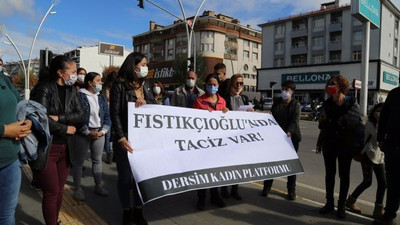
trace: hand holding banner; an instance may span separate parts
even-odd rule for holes
[[[133,154],[128,154],[132,171],[140,191],[143,202],[151,201],[161,197],[191,190],[249,182],[302,173],[303,169],[291,141],[282,130],[271,114],[231,111],[224,114],[220,111],[209,111],[157,105],[145,105],[135,109],[133,102],[128,104],[128,138],[134,150]]]

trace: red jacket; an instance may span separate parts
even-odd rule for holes
[[[208,98],[209,96],[206,94],[203,95],[197,98],[193,104],[193,108],[197,109],[201,109],[215,111],[222,111],[225,107],[226,109],[226,102],[221,96],[217,94],[218,98],[218,100],[215,107],[211,106],[211,105]]]

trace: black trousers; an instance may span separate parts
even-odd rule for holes
[[[396,213],[399,208],[400,200],[400,145],[395,145],[392,143],[388,143],[386,142],[383,149],[385,154],[385,164],[387,184],[387,194],[385,212],[385,218],[396,218]]]
[[[209,189],[199,189],[201,190],[197,190],[198,198],[199,201],[203,201],[204,202],[206,198],[206,191]],[[210,191],[211,199],[216,198],[218,198],[219,197],[218,188],[210,188]]]
[[[376,204],[383,204],[384,195],[386,190],[386,184],[385,171],[384,164],[374,164],[369,158],[366,153],[364,153],[361,158],[361,163],[363,175],[363,180],[356,188],[351,195],[353,198],[357,199],[366,189],[370,187],[372,183],[373,174],[374,172],[377,180]]]
[[[346,200],[349,188],[350,180],[350,171],[351,163],[354,153],[354,149],[336,149],[333,148],[329,149],[324,149],[323,154],[325,165],[326,174],[325,178],[326,194],[326,198],[328,203],[334,203],[334,191],[336,171],[336,161],[338,161],[339,176],[340,180],[339,203],[343,205]]]

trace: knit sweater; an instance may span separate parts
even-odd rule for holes
[[[5,125],[18,121],[17,120],[16,108],[17,104],[21,99],[18,92],[13,85],[8,77],[7,77],[0,71],[0,169],[5,167],[9,165],[14,162],[18,159],[18,153],[20,149],[20,142],[10,138],[3,137],[5,128]]]

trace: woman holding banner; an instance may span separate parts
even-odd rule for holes
[[[140,198],[136,185],[133,185],[133,208],[131,204],[130,189],[135,181],[132,174],[127,154],[133,154],[133,149],[127,138],[128,124],[128,102],[135,102],[135,108],[145,104],[155,104],[154,97],[149,83],[145,78],[148,72],[147,61],[146,57],[142,53],[134,52],[127,56],[119,71],[117,79],[114,82],[110,92],[110,112],[112,121],[114,153],[117,166],[118,176],[118,192],[123,212],[123,224],[148,224],[142,214],[142,210],[143,204]]]
[[[228,95],[226,99],[226,103],[229,110],[238,111],[239,107],[245,105],[249,105],[249,98],[245,95],[242,94],[244,85],[243,78],[244,77],[240,74],[234,74],[230,79],[230,81],[228,85]],[[227,186],[221,187],[221,195],[226,198],[232,197],[237,200],[241,200],[242,199],[238,192],[238,185],[232,185],[231,191],[229,194],[228,188]],[[247,111],[253,112],[254,110],[253,108],[249,108]]]
[[[221,96],[217,94],[219,85],[218,84],[218,74],[210,74],[205,78],[206,88],[206,94],[201,96],[196,99],[193,105],[193,108],[206,110],[213,111],[223,111],[225,114],[229,110],[226,106],[225,100]],[[225,206],[225,202],[221,199],[218,192],[218,188],[210,188],[211,199],[211,203],[212,203],[221,208]],[[196,191],[198,192],[198,197],[197,210],[204,210],[205,207],[206,189]]]

